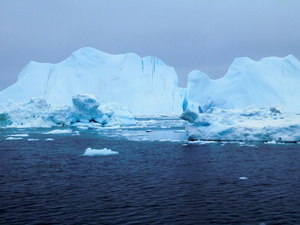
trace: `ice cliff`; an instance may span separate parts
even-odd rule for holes
[[[7,103],[8,99],[16,102],[23,102],[30,101],[31,98],[43,98],[48,104],[55,105],[72,105],[72,97],[81,94],[91,94],[97,97],[100,103],[114,103],[122,107],[126,107],[131,114],[138,115],[179,114],[183,111],[181,105],[184,95],[184,90],[177,86],[178,79],[175,70],[167,65],[159,59],[155,57],[148,57],[142,58],[135,54],[131,53],[116,55],[111,55],[92,48],[81,48],[75,52],[67,59],[57,64],[30,62],[20,73],[17,82],[0,93],[0,103]]]
[[[184,102],[184,107],[194,111],[205,112],[209,112],[215,107],[226,109],[241,109],[249,106],[262,107],[274,107],[283,112],[300,112],[300,62],[294,56],[290,55],[284,58],[272,57],[264,58],[258,62],[245,57],[235,59],[225,76],[217,80],[212,80],[205,74],[199,71],[192,71],[188,76],[187,95]]]

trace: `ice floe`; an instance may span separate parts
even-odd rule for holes
[[[116,151],[113,151],[110,149],[105,148],[101,149],[97,149],[87,148],[84,153],[83,156],[104,156],[113,155],[117,155],[120,153]]]

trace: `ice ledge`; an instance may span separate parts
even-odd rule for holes
[[[284,142],[300,142],[300,114],[286,113],[281,113],[277,110],[273,108],[266,108],[258,109],[250,107],[249,108],[237,110],[232,110],[216,109],[211,113],[198,113],[188,110],[185,111],[181,116],[181,118],[187,121],[186,129],[189,140],[195,141],[199,140],[220,141],[258,141],[265,142],[269,141]]]

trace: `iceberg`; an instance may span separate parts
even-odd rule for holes
[[[158,58],[149,56],[142,58],[133,53],[114,55],[108,54],[95,49],[86,47],[76,51],[68,58],[57,64],[30,62],[21,72],[16,83],[4,90],[0,92],[0,103],[8,103],[12,100],[14,103],[27,102],[34,98],[44,99],[46,103],[52,106],[70,106],[74,105],[80,112],[83,112],[80,104],[84,104],[79,96],[75,101],[72,97],[87,93],[93,95],[101,104],[108,105],[113,103],[124,109],[133,115],[158,115],[163,114],[168,115],[172,114],[176,115],[180,115],[182,111],[181,106],[186,90],[178,87],[178,78],[174,68],[168,66]],[[90,111],[92,111],[98,107],[97,105],[92,105]],[[78,117],[84,115],[79,113]]]
[[[184,111],[181,118],[187,122],[186,131],[190,141],[261,141],[269,143],[294,142],[300,141],[300,74],[300,63],[294,56],[290,55],[284,58],[272,57],[265,58],[259,61],[254,61],[246,57],[235,59],[232,65],[224,77],[216,80],[211,80],[205,73],[198,71],[192,71],[189,75],[186,95],[183,104]]]
[[[272,57],[263,58],[261,61],[254,61],[246,57],[235,59],[225,76],[216,80],[211,80],[205,73],[198,71],[193,71],[189,74],[188,79],[187,91],[183,106],[186,109],[198,112],[210,112],[216,107],[226,109],[242,109],[251,106],[258,108],[263,107],[272,107],[282,112],[300,112],[300,62],[294,56],[290,55],[284,58]]]

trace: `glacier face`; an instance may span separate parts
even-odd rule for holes
[[[166,65],[159,59],[155,57],[149,57],[141,58],[137,55],[133,53],[122,54],[118,55],[111,55],[92,48],[82,48],[73,53],[69,58],[57,64],[30,62],[19,75],[17,82],[0,93],[0,103],[6,103],[8,99],[17,102],[28,101],[32,98],[44,98],[48,104],[55,105],[72,105],[72,96],[88,93],[97,97],[102,104],[114,103],[127,108],[130,113],[137,115],[180,114],[182,110],[181,104],[183,99],[185,90],[178,87],[178,78],[174,69]]]
[[[274,107],[283,112],[300,112],[300,62],[294,56],[290,55],[284,58],[272,57],[264,58],[258,62],[245,57],[235,59],[225,76],[217,80],[212,80],[205,74],[199,71],[192,71],[189,75],[188,79],[187,94],[185,100],[187,108],[194,111],[210,112],[215,107],[226,109],[241,109],[249,106],[262,107]]]

